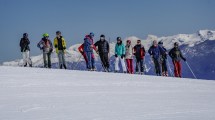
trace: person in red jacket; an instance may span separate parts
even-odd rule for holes
[[[145,49],[143,45],[141,44],[141,40],[137,40],[137,44],[135,45],[133,49],[135,57],[136,57],[136,73],[144,74],[144,63]],[[139,72],[139,68],[140,66],[140,70]]]

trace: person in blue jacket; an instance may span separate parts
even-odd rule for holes
[[[115,59],[116,57],[115,62],[115,72],[119,72],[119,60],[121,62],[122,68],[124,73],[127,73],[127,70],[125,64],[125,46],[122,42],[122,41],[121,37],[117,37],[117,42],[115,46]]]
[[[155,72],[157,76],[161,76],[161,71],[160,62],[160,58],[162,53],[165,52],[159,45],[158,47],[158,44],[156,40],[155,41],[154,39],[153,44],[149,49],[148,52],[150,55],[155,67]]]
[[[93,59],[95,59],[93,51],[93,49],[95,49],[93,38],[94,37],[94,33],[91,32],[90,34],[85,36],[84,41],[84,54],[85,52],[87,59],[87,64],[88,62],[87,67],[87,69],[90,71],[95,71],[96,70],[95,67],[95,60]]]

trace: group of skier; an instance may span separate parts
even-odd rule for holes
[[[117,42],[115,46],[115,71],[116,73],[120,71],[119,62],[121,63],[123,73],[135,74],[144,74],[145,70],[145,58],[146,52],[144,47],[141,42],[141,40],[137,40],[136,46],[132,46],[131,40],[127,40],[125,46],[122,41],[121,37],[117,37]],[[180,62],[182,58],[186,62],[186,58],[182,54],[179,48],[179,44],[174,42],[174,47],[170,50],[169,54],[163,45],[162,41],[158,42],[154,40],[152,45],[149,49],[148,52],[150,56],[151,60],[154,65],[156,76],[168,76],[167,62],[167,58],[168,54],[172,59],[174,68],[175,77],[182,77],[181,72],[181,64]],[[86,66],[87,70],[92,71],[96,70],[95,64],[95,60],[94,51],[99,55],[101,62],[103,68],[105,72],[110,72],[110,47],[108,42],[105,38],[105,35],[101,35],[99,40],[94,44],[94,33],[91,32],[89,35],[86,35],[83,42],[78,49],[83,56],[86,62]],[[54,40],[53,45],[49,38],[49,34],[45,33],[40,41],[37,45],[38,48],[43,51],[43,55],[44,65],[45,68],[51,68],[51,54],[54,49],[58,57],[59,63],[59,69],[67,69],[65,58],[66,48],[66,42],[60,31],[57,31]],[[31,68],[32,66],[32,62],[29,55],[30,48],[29,46],[30,42],[28,38],[28,34],[24,33],[22,39],[21,37],[20,44],[21,50],[23,57],[24,67],[26,67],[28,63]],[[134,72],[133,59],[136,58],[136,68]]]

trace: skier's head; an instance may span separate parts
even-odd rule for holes
[[[48,39],[49,38],[49,34],[48,33],[44,33],[43,36],[43,38]]]
[[[117,43],[120,44],[122,43],[122,41],[121,37],[117,37]]]
[[[103,41],[105,40],[105,35],[102,34],[100,37],[100,40]]]
[[[23,36],[23,38],[28,38],[28,34],[26,33],[24,33]]]
[[[157,47],[158,44],[156,39],[155,41],[154,39],[153,44],[154,45],[152,46]]]
[[[126,41],[127,45],[131,45],[131,40],[128,40]]]
[[[137,44],[140,45],[141,44],[141,40],[137,40]]]
[[[56,35],[59,39],[61,36],[61,32],[60,31],[56,31]]]
[[[92,39],[95,35],[92,31],[89,35]]]
[[[177,42],[175,42],[174,45],[175,48],[178,48],[179,47],[179,43]]]
[[[158,44],[160,47],[163,47],[163,42],[161,41],[159,41]]]

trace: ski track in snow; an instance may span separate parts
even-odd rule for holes
[[[164,77],[132,75],[126,74],[80,71],[64,70],[50,69],[32,68],[10,67],[0,66],[0,120],[204,120],[215,120],[215,90],[215,81],[195,80],[191,79]]]

